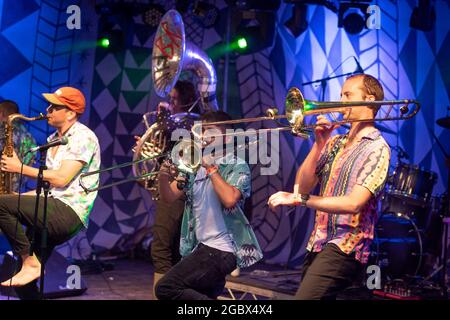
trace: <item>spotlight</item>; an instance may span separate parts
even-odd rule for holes
[[[239,49],[243,49],[247,48],[248,44],[246,38],[242,37],[237,40],[237,44]]]
[[[285,25],[287,29],[291,32],[294,37],[296,38],[301,34],[308,28],[307,13],[308,8],[306,4],[302,3],[295,3],[295,4],[292,10],[292,14],[291,18],[286,21],[284,25]]]
[[[341,1],[339,6],[338,19],[338,27],[340,28],[344,27],[346,32],[352,34],[358,34],[364,29],[366,20],[369,18],[369,14],[367,13],[367,9],[371,1],[372,0],[364,0],[360,1]]]
[[[430,0],[418,0],[418,6],[414,8],[410,20],[410,27],[423,31],[429,31],[433,30],[435,23],[436,18],[435,9]]]
[[[217,7],[204,1],[196,1],[194,5],[193,12],[194,13],[196,17],[203,26],[209,28],[213,26],[216,22],[219,15],[219,11]]]
[[[262,49],[262,43],[260,33],[259,26],[251,26],[240,29],[237,33],[231,42],[231,48],[241,54],[246,54],[258,51]]]
[[[119,51],[124,49],[124,33],[120,30],[108,30],[101,32],[101,33],[97,41],[98,46],[111,51]]]
[[[98,45],[104,48],[108,48],[110,44],[110,42],[109,38],[105,37],[103,37],[98,40]]]
[[[163,7],[160,5],[152,5],[148,7],[148,8],[142,15],[142,16],[144,23],[154,28],[158,26],[160,21],[163,16],[165,11]]]

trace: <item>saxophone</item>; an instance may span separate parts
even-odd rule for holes
[[[21,114],[16,113],[9,115],[7,120],[5,123],[5,144],[2,151],[2,155],[4,154],[9,157],[13,156],[14,149],[13,136],[13,123],[16,119],[20,119],[28,121],[31,121],[47,119],[47,116],[43,115],[42,112],[39,116],[33,117],[27,117]],[[12,173],[0,170],[0,194],[10,194],[13,192],[12,187],[13,189],[12,182]]]

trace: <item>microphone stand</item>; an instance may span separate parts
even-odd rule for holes
[[[301,84],[302,86],[315,84],[316,83],[320,83],[321,85],[322,90],[321,95],[321,101],[324,101],[325,97],[326,88],[328,81],[334,79],[349,76],[356,74],[358,72],[351,72],[347,73],[328,77],[307,82],[305,82]]]
[[[46,256],[47,242],[47,203],[50,184],[49,182],[44,180],[43,171],[47,169],[45,162],[47,149],[42,149],[44,150],[40,150],[40,163],[39,170],[37,178],[36,193],[35,209],[34,216],[34,224],[32,234],[31,244],[30,251],[30,256],[33,255],[34,250],[36,245],[36,228],[38,221],[39,207],[40,197],[43,189],[44,195],[43,218],[43,226],[41,234],[40,260],[41,266],[39,297],[42,300],[44,297],[44,276],[45,266],[47,258]]]

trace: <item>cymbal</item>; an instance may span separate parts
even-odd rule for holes
[[[450,117],[446,116],[448,117],[441,118],[436,121],[436,123],[440,126],[444,128],[450,129]]]

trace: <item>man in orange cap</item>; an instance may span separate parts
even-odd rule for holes
[[[27,285],[27,292],[30,287],[37,293],[36,279],[41,275],[41,262],[49,257],[53,248],[74,236],[79,230],[88,225],[88,218],[94,202],[97,192],[86,193],[80,186],[79,180],[81,173],[98,170],[100,166],[100,147],[95,133],[78,121],[85,109],[85,98],[79,90],[71,87],[63,87],[52,93],[44,93],[44,97],[50,104],[47,109],[48,124],[57,130],[48,137],[48,141],[65,136],[68,140],[67,144],[49,148],[46,155],[46,163],[47,169],[43,172],[44,180],[49,182],[50,186],[47,211],[48,239],[47,252],[40,252],[40,245],[35,245],[33,252],[30,252],[30,242],[21,225],[32,227],[37,231],[36,238],[38,242],[43,228],[43,201],[39,202],[39,215],[37,225],[34,225],[34,209],[36,196],[34,191],[28,192],[21,197],[20,212],[17,207],[18,195],[0,195],[0,228],[6,236],[15,254],[19,255],[22,260],[22,269],[10,279],[1,283],[1,285],[19,287]],[[15,153],[13,157],[2,156],[1,163],[1,169],[9,172],[20,172],[22,164]],[[23,174],[29,177],[36,178],[39,170],[23,164]],[[87,186],[98,186],[99,175],[92,175],[83,181]]]

